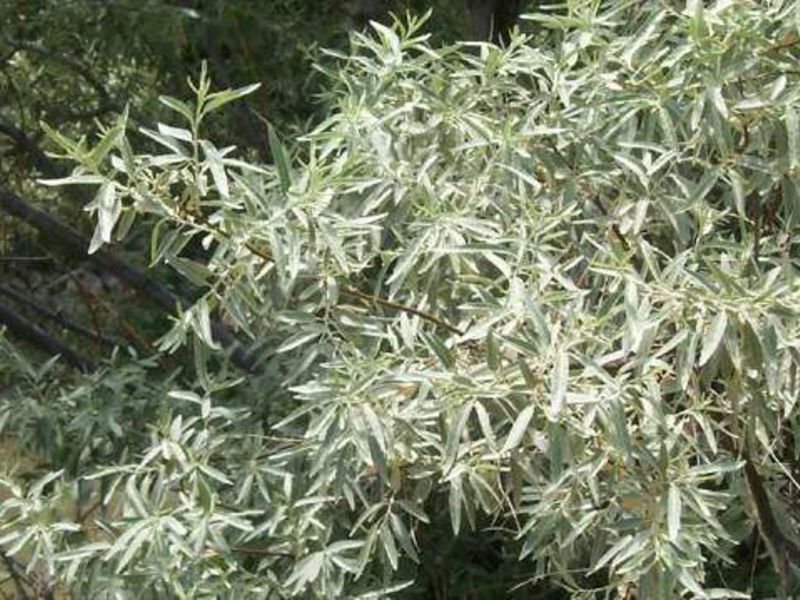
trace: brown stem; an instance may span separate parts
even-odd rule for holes
[[[296,558],[294,554],[286,552],[275,551],[265,548],[239,546],[231,548],[236,552],[247,554],[262,556],[270,556],[292,558]]]
[[[623,247],[627,252],[630,248],[630,245],[616,223],[611,223],[610,225],[613,233]],[[609,213],[598,197],[592,194],[591,200],[604,217],[609,217]]]
[[[459,335],[463,335],[464,331],[445,321],[431,314],[403,304],[397,303],[379,296],[366,293],[349,286],[341,287],[341,292],[347,295],[353,296],[384,307],[405,312],[419,317],[444,328]],[[247,241],[244,246],[251,252],[263,260],[269,262],[274,262],[274,258],[269,252],[259,249]],[[229,234],[206,223],[202,225],[223,237],[229,238]]]
[[[772,52],[779,52],[783,50],[788,49],[797,45],[800,44],[800,37],[796,37],[796,38],[777,44],[762,50],[758,53],[761,55],[768,54]]]
[[[464,335],[465,332],[451,324],[432,315],[409,306],[400,304],[384,298],[363,292],[355,288],[347,286],[340,290],[345,294],[360,298],[369,302],[385,307],[405,312],[419,317],[433,323],[459,335]]]
[[[103,499],[102,495],[94,502],[84,511],[80,511],[80,505],[78,505],[78,509],[76,515],[76,523],[83,524],[86,519],[95,511],[103,505]]]
[[[567,159],[554,143],[547,141],[547,145],[576,179],[575,172]],[[605,217],[610,217],[610,214],[607,210],[598,196],[591,190],[586,190],[586,192],[595,206],[601,213]],[[610,225],[615,236],[626,251],[630,250],[630,244],[622,233],[617,224],[612,222]]]
[[[96,307],[91,294],[87,290],[82,280],[76,276],[74,272],[70,271],[68,274],[70,278],[75,284],[78,293],[82,300],[91,321],[93,329],[99,336],[101,329],[97,315]]]

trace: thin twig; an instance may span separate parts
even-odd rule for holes
[[[235,546],[232,548],[235,552],[239,552],[253,555],[282,557],[287,558],[296,558],[294,554],[286,552],[275,551],[265,548],[253,547]]]
[[[420,317],[420,318],[436,324],[450,331],[459,335],[464,335],[465,332],[453,325],[430,314],[412,307],[394,302],[384,298],[363,292],[351,287],[347,286],[339,290],[345,294],[360,298],[369,302],[380,305],[384,307],[402,311]]]
[[[574,170],[563,154],[553,142],[547,142],[548,146],[571,173],[576,180],[577,178]],[[610,214],[607,210],[598,196],[591,190],[584,190],[590,198],[593,203],[605,218],[610,218]],[[615,236],[627,252],[630,248],[630,244],[615,222],[611,222],[610,226]]]
[[[772,52],[779,52],[786,49],[793,47],[800,44],[800,37],[788,41],[780,43],[767,48],[760,51],[759,54],[760,55],[768,54]]]
[[[8,257],[0,257],[0,262],[49,262],[55,260],[51,257],[45,256],[40,257],[34,256],[10,256]]]
[[[100,497],[93,503],[87,508],[85,512],[81,511],[79,505],[76,517],[76,522],[82,524],[92,513],[103,505],[104,498],[101,494]]]
[[[71,270],[68,274],[74,283],[89,316],[94,330],[97,335],[100,335],[101,329],[96,312],[96,307],[92,301],[92,297],[87,290],[82,280],[75,275]]]
[[[459,335],[464,335],[464,331],[449,323],[431,314],[409,306],[392,301],[382,297],[363,292],[355,288],[348,286],[340,288],[340,291],[348,295],[388,308],[408,313],[447,329],[450,331]],[[269,254],[264,252],[246,242],[245,247],[252,252],[264,260],[274,263],[274,258]]]
[[[751,556],[752,560],[751,562],[750,577],[750,590],[754,589],[755,572],[757,567],[758,559],[759,546],[761,538],[758,534],[758,528],[754,529],[755,537],[753,548]]]

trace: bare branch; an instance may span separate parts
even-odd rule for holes
[[[4,284],[0,284],[0,294],[4,295],[12,299],[42,316],[58,324],[58,325],[79,335],[107,347],[112,347],[124,343],[120,340],[114,340],[91,331],[65,318],[59,314],[33,301],[21,293]]]
[[[96,364],[91,359],[76,352],[57,339],[51,336],[38,327],[19,316],[0,302],[0,324],[5,324],[14,335],[32,343],[51,355],[60,355],[65,362],[76,369],[86,372],[94,370]]]

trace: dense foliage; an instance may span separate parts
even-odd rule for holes
[[[794,593],[798,576],[800,444],[797,243],[800,238],[800,78],[796,69],[800,4],[795,0],[698,2],[570,0],[561,11],[527,15],[537,30],[502,47],[487,44],[432,46],[417,17],[351,37],[351,48],[320,67],[328,77],[328,117],[292,142],[267,128],[268,165],[205,134],[210,117],[257,88],[217,91],[205,71],[192,84],[193,98],[160,97],[168,118],[151,128],[132,123],[126,110],[89,140],[51,131],[52,140],[75,165],[70,176],[41,183],[93,188],[91,253],[147,229],[151,264],[166,266],[200,292],[178,302],[172,324],[150,356],[119,350],[91,375],[68,374],[52,361],[38,368],[8,343],[0,348],[0,423],[4,436],[54,469],[29,479],[10,471],[1,478],[0,549],[16,583],[55,586],[78,597],[430,597],[496,597],[549,592],[548,581],[572,597],[729,598]],[[251,345],[256,365],[245,376],[235,365],[215,319]]]

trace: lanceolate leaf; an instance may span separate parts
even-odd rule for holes
[[[727,314],[723,311],[717,314],[712,321],[704,340],[698,364],[701,366],[707,362],[720,346],[720,344],[725,334],[727,323]]]
[[[566,350],[560,346],[556,354],[555,363],[552,370],[551,383],[550,416],[554,419],[558,418],[563,409],[568,385],[569,373],[569,357]]]
[[[514,422],[510,432],[502,448],[501,452],[507,452],[517,447],[522,439],[528,428],[534,413],[534,406],[531,405],[524,408],[519,414]]]
[[[283,192],[286,193],[291,185],[290,169],[287,155],[285,150],[273,127],[270,125],[268,129],[268,135],[270,150],[277,170],[280,186]]]
[[[676,541],[680,532],[682,503],[680,493],[680,491],[675,484],[669,486],[667,498],[667,518],[668,534],[671,541]]]

